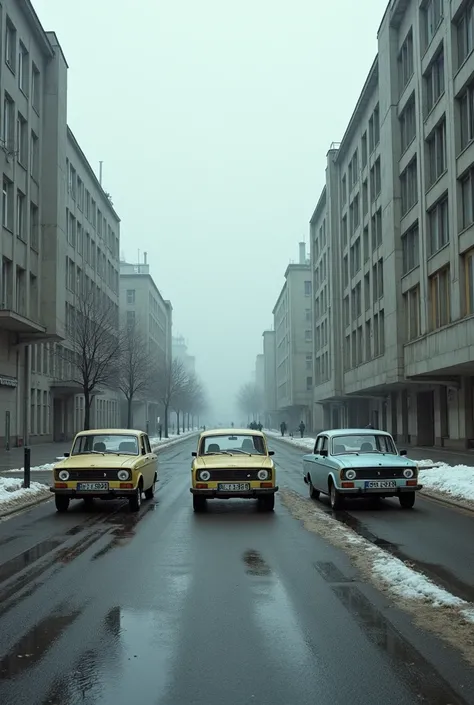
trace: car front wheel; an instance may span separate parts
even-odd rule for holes
[[[412,492],[401,493],[399,497],[400,504],[402,509],[410,509],[414,507],[415,501],[415,497],[416,495],[414,491]]]
[[[207,498],[194,495],[193,496],[193,509],[196,513],[205,511],[206,507],[206,499]]]
[[[153,499],[155,494],[155,478],[150,488],[148,488],[145,492],[145,498],[148,500]]]
[[[69,507],[70,502],[70,498],[66,496],[56,494],[55,497],[55,504],[57,511],[62,513],[67,511]]]
[[[312,484],[311,478],[309,477],[308,476],[308,481],[309,495],[310,499],[314,500],[318,500],[320,496],[320,494],[319,490],[316,490]]]
[[[330,500],[331,508],[335,511],[339,510],[343,505],[344,500],[342,496],[335,486],[333,482],[331,482],[330,489]]]
[[[142,488],[140,484],[139,484],[133,496],[129,500],[129,507],[131,512],[138,512],[141,506],[142,496]]]
[[[270,512],[274,510],[275,500],[275,496],[276,495],[273,494],[266,496],[260,498],[259,501],[260,508],[264,511],[268,511]]]

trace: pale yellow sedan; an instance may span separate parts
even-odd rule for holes
[[[231,499],[236,498],[257,499],[261,510],[273,511],[277,491],[275,466],[271,457],[274,453],[268,450],[265,436],[261,431],[247,429],[239,430],[233,428],[204,431],[200,436],[197,451],[193,453],[192,473],[190,490],[193,496],[193,507],[196,512],[204,510],[208,499]]]
[[[131,512],[136,512],[140,509],[143,492],[146,499],[153,499],[157,477],[157,456],[153,453],[148,435],[141,431],[125,429],[98,429],[83,431],[76,435],[70,453],[65,453],[65,459],[56,464],[53,469],[53,484],[51,490],[54,494],[57,512],[66,512],[72,499],[83,499],[89,506],[95,498],[106,500],[124,498],[128,499]]]

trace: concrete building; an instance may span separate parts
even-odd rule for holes
[[[156,364],[157,368],[165,368],[170,363],[172,354],[172,309],[171,302],[163,298],[150,273],[145,252],[144,263],[134,264],[120,262],[120,311],[124,323],[134,323],[148,343],[148,350],[150,357]],[[133,427],[147,430],[151,434],[156,435],[158,423],[157,419],[162,416],[161,404],[150,394],[140,396],[133,405]],[[126,404],[122,403],[122,423],[126,423],[127,416],[126,409]]]
[[[2,171],[2,236],[0,240],[1,272],[0,333],[0,436],[4,447],[69,437],[82,426],[83,400],[70,378],[73,360],[63,365],[65,355],[58,355],[57,343],[67,338],[67,307],[73,305],[72,297],[88,279],[118,304],[118,254],[119,220],[67,125],[67,64],[55,34],[44,31],[29,0],[5,0],[0,7],[0,15],[4,49],[0,63],[0,81],[2,121],[0,160]],[[118,419],[118,395],[101,390],[92,407],[93,424],[114,425]],[[87,231],[96,248],[89,268],[83,264],[84,255],[78,247],[85,247]],[[87,196],[89,213],[86,218]]]
[[[256,356],[255,367],[255,383],[257,387],[262,393],[262,400],[263,402],[264,385],[265,381],[264,364],[264,354],[262,353]]]
[[[188,373],[194,375],[196,371],[195,366],[195,357],[188,354],[188,347],[186,342],[183,336],[174,336],[172,340],[172,358],[180,360],[183,364],[185,368]]]
[[[313,342],[312,309],[312,287],[311,266],[306,256],[305,243],[300,243],[299,264],[289,264],[285,273],[285,282],[273,310],[274,321],[275,341],[276,399],[277,422],[286,421],[289,429],[295,429],[303,418],[308,428],[312,428],[312,410],[313,368],[312,356]]]
[[[343,319],[342,346],[334,345],[330,386],[315,387],[313,400],[323,402],[328,414],[337,406],[340,412],[336,420],[342,425],[360,425],[368,422],[391,431],[401,443],[463,447],[471,445],[474,438],[474,266],[474,137],[471,100],[474,94],[473,11],[472,2],[433,0],[421,4],[412,0],[390,0],[378,33],[378,53],[338,151],[329,153],[325,199],[338,199],[337,211],[324,207],[331,223],[327,233],[338,268],[333,280],[342,301],[342,317],[335,307],[329,311],[330,326],[337,328],[339,316]],[[312,223],[312,262],[315,256],[316,223]]]
[[[263,343],[264,391],[263,395],[264,399],[264,407],[265,413],[264,424],[266,428],[275,428],[277,424],[276,387],[276,363],[275,330],[267,330],[263,332]]]

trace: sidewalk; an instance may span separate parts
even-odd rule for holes
[[[64,452],[70,451],[71,441],[66,441],[62,442],[53,442],[29,445],[31,452],[31,466],[33,467],[55,462],[56,458],[63,455]],[[24,448],[18,448],[14,447],[10,451],[0,450],[0,473],[10,470],[23,467],[24,463]]]

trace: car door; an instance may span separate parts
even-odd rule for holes
[[[153,482],[155,467],[155,457],[152,452],[149,440],[147,434],[142,434],[140,440],[140,452],[142,456],[143,463],[141,468],[144,480],[144,489],[150,488]]]
[[[329,444],[327,435],[319,435],[315,446],[314,465],[314,479],[312,474],[312,481],[315,488],[323,492],[327,492],[328,488],[328,470],[327,457],[322,455],[321,452],[328,451]]]
[[[304,474],[306,477],[310,475],[313,486],[315,486],[315,481],[314,479],[318,473],[318,469],[317,465],[319,456],[319,450],[321,442],[322,436],[317,436],[314,448],[312,454],[307,456],[304,461]]]

